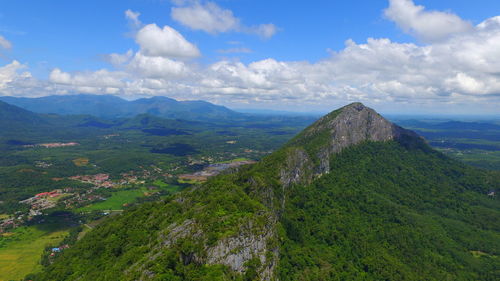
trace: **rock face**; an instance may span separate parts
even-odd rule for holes
[[[285,187],[305,181],[310,181],[311,177],[310,169],[312,165],[312,163],[309,156],[305,150],[301,148],[295,148],[287,153],[287,157],[286,159],[285,166],[280,172],[280,178],[281,184]]]
[[[306,184],[316,177],[329,172],[330,168],[330,156],[341,151],[346,148],[367,141],[382,141],[399,140],[405,137],[409,137],[420,138],[413,132],[402,128],[390,122],[377,113],[372,109],[365,106],[361,103],[352,103],[323,117],[305,130],[290,143],[291,146],[299,145],[309,147],[308,151],[297,149],[291,150],[288,154],[286,163],[280,173],[281,182],[286,187],[298,183]]]
[[[245,274],[251,267],[258,275],[258,280],[276,280],[276,270],[279,260],[279,238],[277,225],[285,207],[287,195],[294,185],[303,185],[311,183],[314,179],[330,171],[330,160],[331,156],[351,146],[367,141],[385,141],[398,140],[405,136],[418,137],[415,133],[399,127],[388,121],[371,109],[359,103],[353,103],[329,114],[320,119],[288,143],[284,149],[284,156],[278,160],[277,170],[279,181],[274,185],[265,180],[252,176],[247,181],[252,190],[257,190],[256,196],[269,209],[260,212],[253,218],[239,223],[237,231],[231,235],[222,237],[210,242],[209,236],[203,232],[200,221],[189,219],[172,224],[160,234],[156,250],[150,253],[148,260],[153,261],[162,256],[162,249],[169,248],[182,248],[182,243],[188,241],[198,249],[197,251],[181,251],[181,260],[186,265],[191,263],[211,265],[221,264],[226,266],[235,272]],[[142,272],[140,280],[153,280],[156,274],[144,269],[144,265],[134,265],[135,270]],[[189,210],[189,202],[180,198],[175,201]],[[259,224],[257,216],[261,219]]]
[[[248,268],[251,261],[255,261],[257,265],[254,268],[258,274],[259,280],[268,281],[273,280],[275,271],[279,258],[277,244],[273,242],[276,238],[276,226],[277,220],[274,215],[268,215],[266,219],[267,224],[263,225],[258,225],[252,220],[248,221],[240,226],[238,233],[218,240],[215,244],[208,243],[206,234],[201,229],[200,225],[194,220],[188,219],[180,223],[173,223],[159,235],[159,243],[154,246],[154,250],[148,253],[148,257],[146,261],[153,262],[162,256],[164,248],[179,248],[183,241],[188,240],[197,245],[203,250],[197,251],[181,252],[181,261],[186,265],[192,263],[212,265],[220,264],[228,266],[233,271],[244,274]],[[145,269],[145,264],[142,262],[129,267],[129,272],[140,272],[141,276],[139,280],[152,280],[157,276],[152,272]]]
[[[311,127],[306,131],[306,135],[313,134],[318,131],[327,130],[331,131],[331,143],[330,148],[332,153],[336,153],[349,146],[354,145],[367,140],[374,141],[386,141],[396,139],[405,134],[417,136],[413,132],[406,130],[390,122],[377,113],[372,109],[367,107],[360,103],[353,103],[340,109],[342,111],[333,119],[331,115],[327,115],[316,122],[316,126]]]
[[[240,273],[246,272],[248,262],[253,259],[258,259],[260,264],[259,273],[260,280],[272,280],[273,274],[278,261],[278,249],[269,247],[276,234],[275,229],[276,219],[269,219],[269,224],[257,233],[251,230],[255,227],[252,224],[242,227],[239,235],[219,240],[216,245],[207,249],[207,264],[223,264],[228,266],[233,270]],[[269,256],[267,253],[273,253]]]

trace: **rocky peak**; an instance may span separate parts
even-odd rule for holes
[[[413,132],[402,128],[388,121],[375,111],[359,102],[355,102],[329,113],[307,128],[290,142],[288,146],[294,148],[290,150],[286,166],[281,172],[281,180],[284,185],[287,186],[293,183],[305,183],[309,182],[316,177],[329,172],[330,168],[329,164],[331,155],[339,152],[348,147],[367,141],[385,141],[406,139],[408,137],[416,140],[419,136]]]
[[[332,136],[330,148],[333,152],[337,152],[348,146],[354,145],[367,140],[374,141],[386,141],[395,139],[399,139],[403,135],[407,135],[418,136],[414,133],[404,129],[392,123],[384,118],[374,110],[365,106],[361,103],[352,103],[340,109],[341,112],[333,119],[320,120],[316,130],[329,130]]]

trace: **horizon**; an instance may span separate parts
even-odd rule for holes
[[[377,108],[372,108],[380,114],[391,120],[396,120],[403,118],[405,118],[400,120],[419,119],[423,119],[447,121],[483,121],[500,120],[500,114],[457,114],[435,113],[399,113],[379,111]],[[337,107],[333,108],[328,111],[302,111],[267,109],[263,108],[233,107],[212,103],[213,105],[222,106],[235,112],[256,115],[295,116],[316,117],[320,117],[340,108],[341,108],[353,103],[360,103],[365,104],[359,101],[353,101]],[[69,95],[63,95],[67,97],[76,96],[110,96],[130,102],[142,99],[159,98],[174,99],[166,96],[157,96],[132,98],[126,99],[126,98],[114,95],[79,94],[73,94]],[[22,97],[0,96],[0,98],[19,98],[36,99],[50,97],[63,97],[60,95],[48,95],[50,96],[34,97]],[[181,100],[173,99],[178,102],[189,101],[197,101],[208,102],[203,100]]]
[[[172,1],[137,1],[131,0],[109,3],[95,1],[49,2],[23,0],[4,4],[0,17],[0,96],[29,97],[79,94],[115,95],[128,100],[156,96],[164,96],[178,100],[203,100],[236,110],[252,110],[323,113],[358,100],[384,114],[456,116],[498,116],[500,103],[500,55],[500,19],[497,0],[479,0],[472,5],[469,1],[390,0],[386,1],[348,1],[320,2],[310,5],[294,2],[176,0]]]

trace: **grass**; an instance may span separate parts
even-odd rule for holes
[[[85,166],[89,164],[89,159],[87,158],[78,158],[71,161],[77,166],[80,167]]]
[[[79,212],[85,212],[97,210],[122,210],[125,204],[132,203],[135,199],[144,195],[145,189],[129,189],[127,190],[120,190],[112,193],[111,197],[108,198],[104,201],[99,202],[80,208],[75,211]]]
[[[164,189],[162,188],[167,188],[169,185],[166,183],[158,179],[154,181],[153,184],[154,185],[158,187]]]
[[[0,220],[9,218],[10,216],[7,214],[0,214]]]
[[[193,179],[189,180],[182,179],[178,179],[177,181],[182,184],[192,184],[190,185],[198,184],[202,183],[202,181],[198,181]]]
[[[242,158],[237,158],[230,160],[220,162],[216,162],[216,164],[224,164],[236,162],[243,161],[247,161],[251,159],[240,157]]]
[[[152,184],[163,190],[165,190],[171,193],[176,193],[183,189],[182,188],[181,186],[168,184],[158,179],[159,180],[155,180]]]
[[[58,230],[54,231],[42,230],[34,226],[28,227],[21,227],[17,229],[7,238],[0,238],[3,243],[0,243],[0,280],[17,280],[21,279],[27,274],[39,271],[43,267],[38,263],[45,247],[49,245],[55,245],[62,241],[69,231],[65,230]]]

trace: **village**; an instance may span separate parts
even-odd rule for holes
[[[59,205],[65,209],[72,209],[79,207],[98,201],[106,200],[106,198],[98,194],[95,194],[97,190],[105,188],[106,189],[119,188],[126,185],[135,184],[144,184],[146,179],[151,176],[151,171],[143,170],[141,174],[133,171],[121,174],[121,178],[117,180],[110,180],[110,174],[102,173],[91,175],[79,175],[68,177],[68,179],[79,182],[89,184],[89,188],[84,189],[84,191],[69,187],[39,193],[29,198],[19,201],[19,203],[28,205],[30,210],[24,213],[19,211],[13,216],[6,217],[0,220],[0,233],[2,233],[22,225],[26,222],[31,221],[35,216],[43,215],[43,211],[54,208]],[[63,180],[63,178],[54,178],[51,180],[58,181]]]
[[[84,189],[71,186],[51,190],[33,195],[33,196],[18,202],[21,204],[30,206],[27,212],[20,211],[13,215],[6,217],[0,218],[0,234],[24,224],[32,220],[37,216],[43,215],[45,211],[58,207],[67,210],[72,210],[78,208],[97,202],[107,200],[98,190],[105,189],[112,190],[121,188],[127,186],[141,186],[158,178],[176,180],[181,184],[193,184],[205,181],[210,177],[217,175],[228,169],[236,168],[242,165],[255,163],[255,161],[244,158],[240,158],[225,162],[213,163],[215,158],[204,156],[198,159],[189,157],[186,165],[190,167],[205,166],[202,170],[191,173],[177,174],[183,170],[182,165],[175,165],[169,168],[168,172],[161,168],[154,165],[147,167],[138,166],[142,170],[125,172],[112,179],[110,174],[106,173],[100,173],[88,175],[80,175],[70,176],[66,178],[52,178],[53,181],[60,181],[65,179],[89,185]],[[50,168],[52,164],[45,161],[34,161],[35,166],[41,168]],[[57,147],[57,145],[79,145],[76,143],[55,143],[51,144],[41,144],[36,146],[47,147]]]

